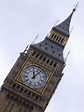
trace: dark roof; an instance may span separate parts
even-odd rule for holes
[[[69,29],[72,16],[75,10],[75,7],[72,12],[68,17],[67,19],[66,19],[61,23],[56,26],[53,27],[53,29],[63,34],[68,37],[69,37]]]
[[[63,47],[58,44],[53,42],[47,38],[44,38],[46,39],[41,42],[30,46],[34,46],[33,47],[38,49],[43,52],[46,53],[54,58],[59,60],[63,62],[64,62],[63,53]]]

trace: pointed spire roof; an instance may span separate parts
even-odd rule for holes
[[[61,23],[56,26],[53,27],[53,29],[59,32],[68,37],[69,37],[69,30],[71,19],[73,14],[76,10],[78,4],[77,4],[74,9],[73,9],[71,14],[69,15],[67,19],[66,19]]]

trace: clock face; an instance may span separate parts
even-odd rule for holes
[[[46,82],[46,80],[47,78],[45,73],[44,70],[37,66],[28,66],[30,67],[26,67],[23,71],[22,74],[21,78],[22,76],[22,81],[23,81],[25,85],[29,86],[31,88],[39,88],[43,86]]]

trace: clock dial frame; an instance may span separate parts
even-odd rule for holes
[[[30,90],[38,94],[43,94],[43,93],[46,88],[48,83],[51,79],[52,75],[53,77],[54,71],[48,68],[46,68],[38,63],[31,62],[33,61],[29,59],[28,58],[22,67],[21,70],[19,70],[18,74],[16,76],[14,82],[15,80],[15,84],[16,83],[28,90]],[[28,67],[32,67],[32,69],[34,69],[33,66],[37,67],[39,67],[37,68],[42,70],[40,74],[41,76],[41,73],[45,73],[45,75],[42,75],[45,77],[46,76],[45,80],[46,78],[46,81],[44,81],[46,83],[42,84],[40,81],[41,84],[37,84],[38,86],[39,87],[35,86],[30,87],[32,86],[28,86],[28,82],[27,84],[24,78],[24,80],[22,79],[22,75],[24,72],[22,71],[25,71]],[[31,77],[32,78],[31,76],[30,78],[31,75],[28,77],[27,78],[32,81]],[[41,71],[39,71],[34,73],[36,74],[35,75],[39,77],[37,74],[39,72]],[[36,78],[34,75],[33,79],[35,77]],[[44,80],[44,79],[42,76],[43,79],[41,80]],[[34,80],[33,81],[34,83]],[[38,83],[38,80],[37,81]]]
[[[31,66],[29,66],[25,68],[22,72],[22,73],[21,77],[23,82],[24,82],[24,84],[31,88],[39,88],[45,85],[47,78],[46,74],[43,69],[37,66],[33,65]]]

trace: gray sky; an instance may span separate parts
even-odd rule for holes
[[[59,19],[59,23],[58,24],[68,17],[67,16],[72,12],[73,7],[78,1],[76,0],[0,0],[0,52],[0,85],[2,85],[3,81],[12,67],[19,55],[19,53],[23,51],[27,45],[31,43],[35,37],[39,34],[39,38],[36,41],[36,43],[44,39],[58,19]],[[63,70],[64,75],[61,81],[58,86],[58,87],[51,100],[45,112],[84,112],[84,71],[83,73],[84,65],[84,34],[83,36],[84,28],[84,2],[83,0],[79,0],[79,9],[74,13],[71,23],[70,30],[74,25],[74,28],[72,32],[69,40],[64,51],[64,57],[66,57],[69,50],[71,51],[69,56],[68,57],[64,71]]]

